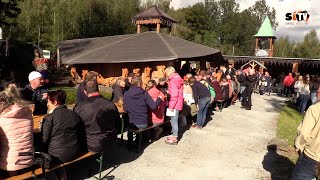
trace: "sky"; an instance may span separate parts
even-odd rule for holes
[[[276,30],[274,31],[277,38],[288,36],[290,40],[299,42],[303,41],[304,37],[310,30],[315,29],[317,30],[318,37],[320,38],[320,0],[266,0],[268,7],[274,7],[276,11],[276,19],[279,24]],[[296,24],[292,25],[286,24],[289,22],[285,20],[287,13],[297,11],[299,10],[307,10],[310,15],[309,19],[308,24]],[[194,4],[198,2],[204,2],[204,0],[172,0],[170,5],[176,9],[189,6]],[[240,9],[243,10],[251,6],[255,3],[255,0],[236,0],[236,2],[240,4]]]

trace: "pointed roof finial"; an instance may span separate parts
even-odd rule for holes
[[[253,36],[256,37],[267,37],[276,38],[274,34],[270,19],[268,18],[270,17],[266,16],[257,34]]]

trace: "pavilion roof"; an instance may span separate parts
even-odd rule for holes
[[[169,20],[173,22],[173,23],[177,23],[177,21],[175,20],[170,16],[163,11],[155,5],[154,5],[150,7],[144,11],[133,17],[133,19],[137,20],[138,19],[156,18],[164,18]]]
[[[276,38],[274,34],[270,19],[268,18],[270,17],[266,16],[258,32],[254,37],[269,37]]]
[[[153,32],[152,31],[143,33],[112,36],[70,40],[58,42],[59,53],[62,64],[79,64],[102,63],[115,63],[138,62],[167,61],[181,59],[200,58],[206,56],[216,55],[220,54],[221,58],[222,58],[220,51],[216,49],[195,43],[172,36],[166,34]]]

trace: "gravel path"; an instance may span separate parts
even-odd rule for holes
[[[240,108],[240,103],[223,110],[221,113],[216,113],[212,116],[213,120],[209,121],[206,127],[201,130],[190,129],[185,132],[182,139],[177,146],[168,145],[164,143],[166,137],[154,142],[144,149],[143,153],[139,155],[135,153],[127,151],[124,146],[120,147],[114,147],[113,152],[117,155],[109,155],[113,157],[107,158],[108,169],[103,172],[107,179],[132,179],[137,180],[164,179],[188,179],[192,180],[197,179],[208,179],[212,180],[229,179],[271,179],[270,173],[264,169],[264,161],[268,152],[266,147],[268,143],[275,135],[279,107],[283,104],[284,99],[276,96],[267,96],[253,95],[253,106],[251,112]],[[110,167],[110,164],[119,164],[116,168]]]

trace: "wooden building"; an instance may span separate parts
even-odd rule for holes
[[[291,72],[303,74],[319,74],[320,59],[296,58],[290,58],[274,57],[274,42],[276,38],[273,31],[270,20],[267,16],[265,18],[258,32],[255,36],[256,41],[255,56],[236,56],[224,55],[223,57],[230,62],[234,64],[236,68],[240,68],[244,64],[253,60],[256,60],[267,68],[271,75],[276,76],[282,72],[287,73]],[[256,70],[263,71],[263,68],[256,68]]]
[[[58,43],[58,63],[76,66],[79,74],[81,74],[81,69],[86,69],[98,71],[104,77],[115,77],[120,76],[122,72],[122,68],[127,68],[131,72],[138,67],[142,72],[145,67],[150,67],[152,71],[156,70],[156,66],[161,65],[167,66],[170,65],[180,68],[181,61],[200,61],[201,67],[205,68],[207,62],[216,63],[218,64],[224,61],[224,60],[219,50],[161,33],[158,29],[162,27],[170,28],[176,21],[155,6],[152,7],[132,18],[137,25],[137,34],[131,34],[112,36],[62,41]],[[141,24],[151,28],[156,27],[157,31],[150,31],[141,33]]]

